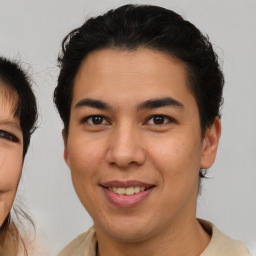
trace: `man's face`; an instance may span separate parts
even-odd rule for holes
[[[198,108],[194,97],[189,90],[184,66],[177,60],[163,52],[140,48],[135,51],[130,51],[107,49],[100,50],[90,53],[83,62],[76,76],[70,118],[69,133],[65,140],[65,148],[64,157],[71,170],[73,184],[80,200],[93,219],[98,236],[106,236],[125,241],[138,241],[150,238],[171,229],[175,232],[175,229],[195,219],[195,214],[199,172],[200,168],[209,168],[213,162],[216,152],[218,136],[218,130],[216,124],[206,132],[206,137],[202,139],[201,134]]]

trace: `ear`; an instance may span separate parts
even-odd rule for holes
[[[69,157],[67,147],[67,135],[65,129],[63,129],[62,132],[62,136],[64,144],[64,159],[67,165],[70,166],[69,159]]]
[[[219,140],[221,135],[221,122],[219,118],[220,117],[216,117],[214,123],[206,130],[204,139],[203,140],[203,148],[201,162],[200,168],[203,169],[207,169],[211,167],[215,160],[217,152]]]

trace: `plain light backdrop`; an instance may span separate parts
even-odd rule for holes
[[[198,200],[198,217],[204,218],[213,222],[223,231],[232,237],[246,242],[250,248],[256,250],[256,169],[255,165],[256,151],[256,0],[250,0],[193,0],[160,0],[156,1],[96,0],[71,1],[63,0],[54,1],[38,0],[0,0],[0,54],[9,58],[19,59],[32,76],[40,113],[38,130],[34,133],[24,167],[19,192],[20,197],[26,200],[27,208],[32,215],[38,228],[38,237],[43,239],[54,255],[69,242],[92,225],[92,221],[78,200],[73,188],[69,170],[63,161],[63,144],[61,134],[62,124],[53,104],[52,97],[59,71],[57,67],[57,55],[60,50],[61,42],[66,34],[83,23],[85,19],[103,13],[108,10],[129,3],[139,3],[159,5],[174,10],[194,24],[203,32],[208,34],[216,52],[218,53],[225,76],[224,104],[222,120],[223,130],[216,162],[208,172],[209,179],[204,181],[202,193]]]

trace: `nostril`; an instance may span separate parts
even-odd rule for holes
[[[128,164],[131,165],[138,164],[136,161],[132,161]]]

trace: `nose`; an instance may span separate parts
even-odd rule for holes
[[[124,126],[120,127],[113,131],[110,138],[109,145],[106,157],[108,163],[116,166],[122,169],[126,169],[133,165],[138,165],[136,166],[142,165],[145,161],[146,156],[145,155],[145,151],[141,142],[140,136],[133,127]]]

